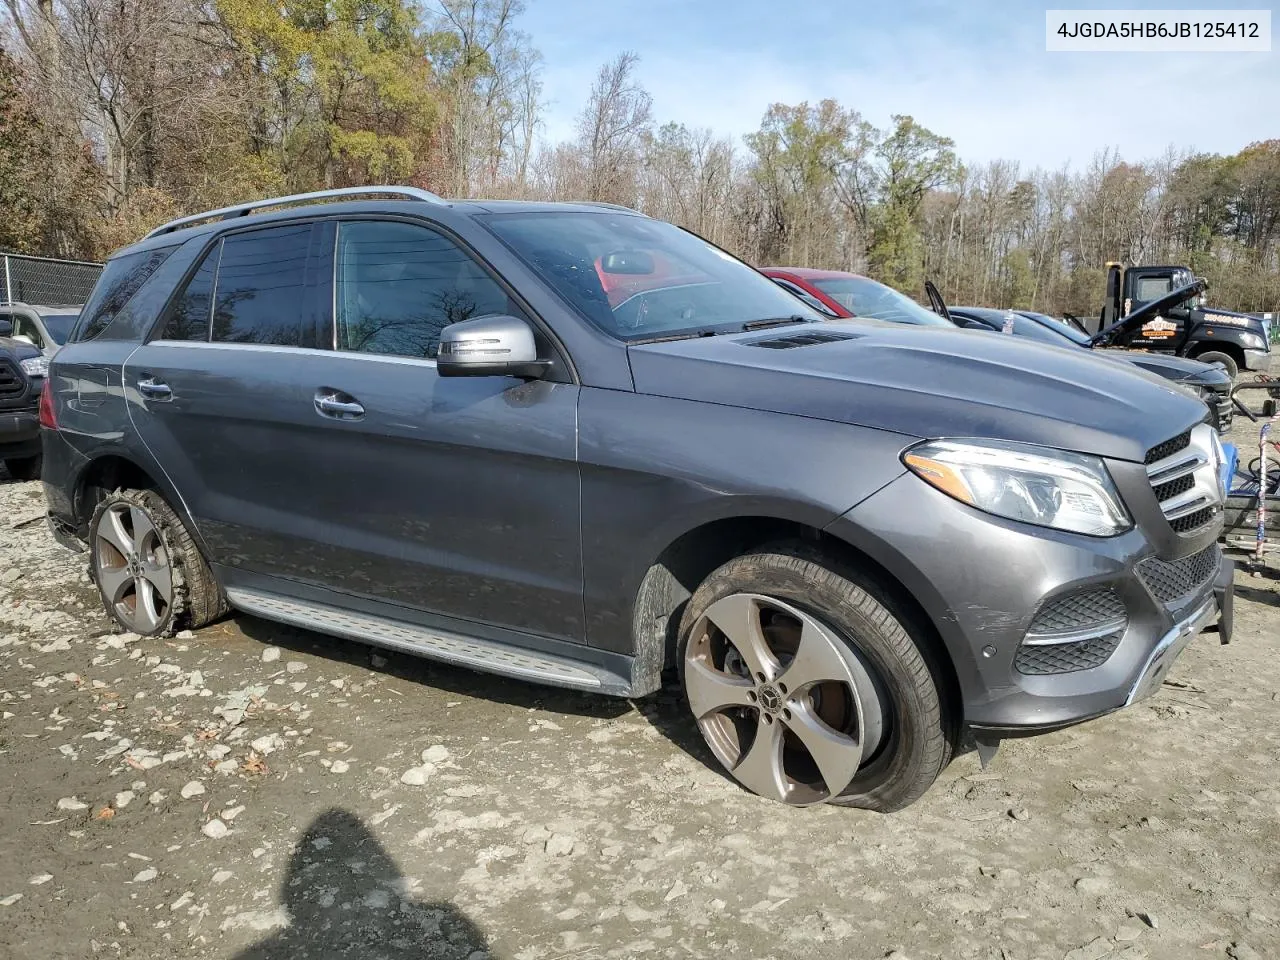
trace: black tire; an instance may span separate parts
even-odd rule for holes
[[[688,603],[681,624],[678,656],[682,687],[685,691],[685,653],[694,627],[712,603],[737,593],[755,593],[783,600],[832,628],[863,662],[871,666],[888,714],[888,733],[875,755],[865,762],[847,788],[826,802],[884,812],[900,810],[924,795],[950,760],[955,744],[954,715],[947,702],[946,685],[926,645],[912,635],[921,632],[873,579],[804,545],[785,542],[733,559],[716,570],[700,585]]]
[[[8,459],[4,460],[5,467],[12,479],[16,481],[31,481],[40,479],[42,463],[42,455],[38,454],[30,457]]]
[[[173,585],[173,598],[163,619],[155,628],[144,633],[149,636],[171,636],[179,630],[200,628],[224,616],[229,609],[225,595],[213,576],[208,564],[182,521],[158,492],[147,489],[116,489],[104,497],[96,507],[89,526],[90,572],[107,615],[125,631],[136,629],[119,617],[99,582],[93,558],[103,518],[114,505],[127,504],[145,511],[156,529],[168,555]]]
[[[1230,355],[1224,352],[1211,350],[1196,355],[1194,359],[1202,363],[1219,365],[1223,367],[1231,379],[1235,380],[1239,373],[1239,367],[1235,359]]]

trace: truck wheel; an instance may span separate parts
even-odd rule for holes
[[[31,457],[8,459],[4,461],[5,467],[12,479],[18,481],[30,481],[39,479],[41,471],[42,456],[38,454]]]
[[[682,687],[701,734],[721,765],[746,788],[762,796],[796,806],[827,802],[888,812],[908,806],[928,789],[951,757],[950,718],[923,652],[871,582],[856,571],[838,567],[802,545],[778,545],[733,559],[716,570],[701,584],[687,606],[680,631],[679,662]]]
[[[106,496],[98,505],[89,526],[90,573],[99,590],[107,614],[128,631],[146,636],[169,636],[181,629],[202,627],[227,612],[226,599],[204,559],[179,517],[156,491],[117,489]]]
[[[1193,358],[1198,361],[1209,364],[1216,364],[1224,368],[1233,381],[1239,374],[1239,366],[1233,357],[1226,353],[1218,351],[1208,351],[1198,354]]]

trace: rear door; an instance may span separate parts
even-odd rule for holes
[[[296,564],[295,555],[306,547],[312,522],[297,494],[316,476],[306,431],[313,426],[309,362],[318,349],[317,326],[326,285],[332,227],[324,223],[300,222],[247,230],[217,238],[191,271],[181,291],[160,322],[157,335],[131,355],[124,367],[124,383],[134,428],[162,467],[198,526],[214,563],[266,572]]]

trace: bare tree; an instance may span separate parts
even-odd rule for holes
[[[637,82],[634,74],[640,58],[635,52],[624,52],[599,69],[586,106],[578,121],[579,144],[586,159],[587,171],[587,199],[627,204],[634,203],[639,149],[652,121],[652,98]]]

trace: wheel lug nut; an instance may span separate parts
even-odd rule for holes
[[[765,713],[764,716],[765,722],[770,725],[773,721],[773,717],[769,714]]]
[[[766,682],[766,676],[762,673],[757,673],[756,675],[758,682],[762,683]]]
[[[780,682],[777,685],[779,692],[785,695],[788,692],[785,684]]]
[[[757,694],[753,691],[748,691],[748,697],[751,702],[756,702],[757,698]]]
[[[789,709],[784,708],[782,712],[783,717],[788,721],[792,719],[792,715]]]

